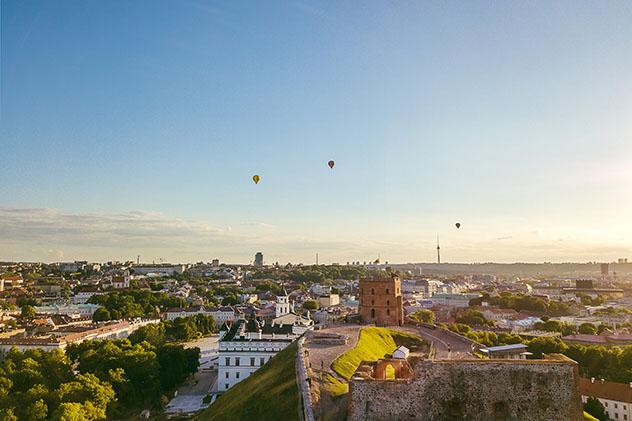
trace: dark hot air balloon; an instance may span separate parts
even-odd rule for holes
[[[255,184],[259,184],[258,183],[260,180],[260,176],[258,175],[254,175],[252,178]]]
[[[328,166],[333,169],[333,168],[335,164],[336,163],[332,160],[331,159],[328,163]]]
[[[457,229],[459,229],[461,225],[460,221],[459,223],[458,221],[455,225]]]

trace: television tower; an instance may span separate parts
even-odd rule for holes
[[[441,263],[440,254],[439,236],[437,234],[437,263],[439,264]]]

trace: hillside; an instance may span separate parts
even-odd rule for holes
[[[207,409],[200,414],[196,419],[201,421],[212,420],[256,420],[260,421],[271,420],[299,420],[299,390],[296,382],[295,367],[295,361],[298,343],[294,342],[270,360],[267,364],[223,394]]]
[[[411,348],[420,346],[423,342],[420,338],[408,333],[385,328],[373,327],[366,327],[361,330],[358,342],[355,347],[345,353],[337,358],[332,365],[333,370],[348,381],[362,361],[375,361],[394,351],[398,345],[403,345]]]

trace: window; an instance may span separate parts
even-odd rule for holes
[[[371,294],[374,295],[375,294],[375,290],[373,287],[371,290]]]
[[[250,366],[255,366],[255,357],[251,357],[250,360]]]
[[[371,318],[375,318],[375,309],[371,309]]]
[[[389,294],[389,290],[387,287],[386,292],[386,294]]]
[[[614,403],[614,408],[617,409],[618,408],[618,404],[616,403]]]
[[[235,360],[235,364],[236,366],[240,366],[240,357],[236,357]]]
[[[616,419],[620,418],[618,417],[618,413],[615,413],[615,419]]]
[[[227,382],[225,385],[225,389],[228,390],[229,389],[229,385]]]
[[[372,306],[373,304],[374,306],[375,302],[372,298],[371,303]]]
[[[387,300],[387,306],[390,306],[390,300]]]
[[[623,409],[626,410],[627,410],[627,405],[623,405]]]
[[[605,402],[605,407],[608,407],[609,403],[607,402]]]
[[[624,414],[624,420],[627,420],[627,414]]]
[[[225,360],[225,364],[226,366],[230,366],[230,357],[226,357]]]
[[[266,358],[262,357],[260,359],[260,366],[263,366],[265,363],[265,359]]]
[[[226,372],[225,374],[225,378],[227,378],[228,380],[229,376],[229,372]]]
[[[390,309],[387,309],[386,314],[387,312],[387,316],[390,316]]]
[[[239,379],[240,377],[240,372],[236,372],[236,379]]]

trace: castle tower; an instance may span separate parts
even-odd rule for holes
[[[379,326],[396,325],[402,325],[404,320],[403,303],[403,299],[401,293],[401,282],[399,278],[394,276],[383,278],[366,278],[360,279],[359,286],[359,313],[361,318],[364,323],[374,323]]]
[[[289,297],[284,287],[283,289],[282,295],[277,296],[276,303],[276,318],[290,313],[290,308]]]

